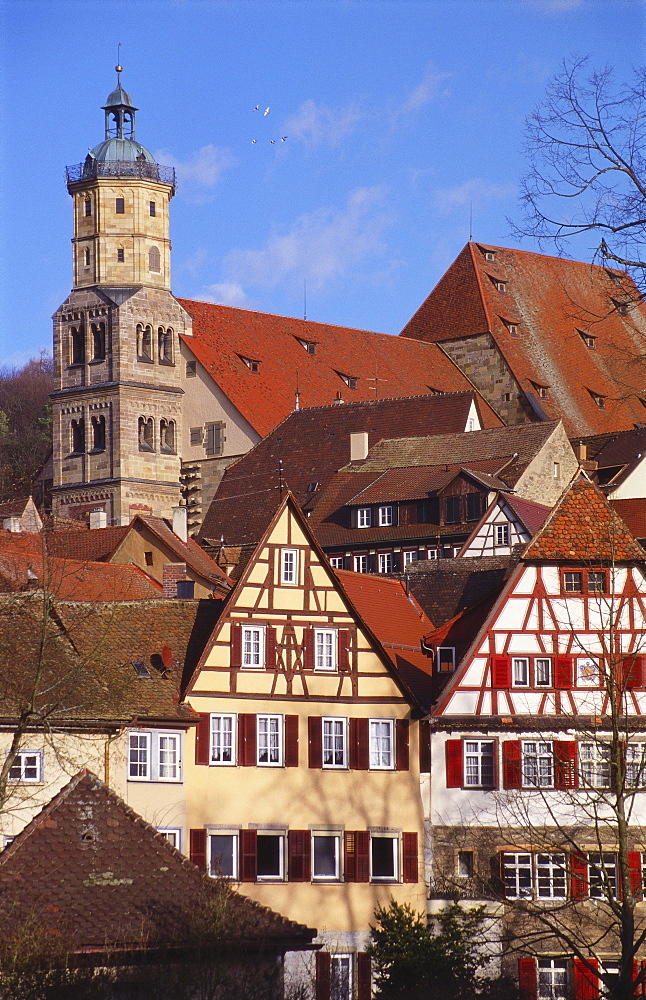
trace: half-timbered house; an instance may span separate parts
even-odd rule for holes
[[[622,902],[633,909],[637,929],[634,946],[622,948],[625,963],[642,960],[646,907],[640,899],[646,825],[643,770],[646,759],[646,583],[643,552],[595,485],[581,478],[575,482],[508,571],[496,594],[461,612],[424,641],[435,662],[436,699],[430,714],[432,872],[431,895],[439,900],[453,894],[497,900],[507,971],[517,971],[528,995],[541,998],[588,998],[602,995],[609,982],[598,978],[620,973]]]
[[[426,895],[423,849],[424,820],[420,791],[418,731],[423,704],[412,688],[421,691],[431,678],[418,644],[430,622],[400,581],[374,579],[358,589],[348,580],[347,592],[314,539],[296,502],[289,496],[281,503],[228,599],[199,664],[187,685],[185,699],[199,715],[194,747],[188,747],[185,774],[191,858],[204,869],[242,882],[245,894],[297,920],[310,921],[319,928],[320,951],[316,959],[318,997],[369,997],[370,970],[365,948],[376,905],[393,898],[424,910]],[[303,965],[303,956],[295,956],[292,975]]]

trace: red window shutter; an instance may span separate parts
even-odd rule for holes
[[[244,766],[255,766],[257,762],[256,741],[257,722],[255,714],[247,714],[245,713],[238,716],[238,764]]]
[[[642,894],[642,856],[640,852],[627,852],[627,858],[631,893],[634,897],[641,898]]]
[[[362,718],[351,718],[349,722],[349,760],[351,769],[358,769],[365,770],[369,769],[369,720]]]
[[[401,771],[405,771],[409,770],[409,720],[405,719],[397,719],[395,724],[396,734],[396,770]]]
[[[322,768],[322,718],[318,717],[308,717],[308,767],[318,769]]]
[[[566,656],[556,657],[554,673],[554,688],[562,690],[568,690],[573,688],[573,661],[572,657]]]
[[[303,668],[309,670],[314,670],[314,628],[304,628],[303,645]]]
[[[288,882],[309,882],[311,878],[311,834],[309,830],[288,830]]]
[[[446,787],[463,787],[463,749],[462,740],[458,739],[450,739],[445,742],[446,765]]]
[[[623,658],[623,674],[626,689],[642,688],[644,685],[644,662],[646,658],[642,656],[628,656]]]
[[[318,951],[316,954],[316,979],[315,1000],[330,1000],[331,996],[331,957],[329,953]]]
[[[571,896],[573,900],[580,900],[586,898],[588,894],[588,865],[586,856],[579,853],[571,853],[570,858],[571,890]]]
[[[368,831],[346,831],[344,837],[345,858],[344,871],[346,882],[369,882],[370,876],[370,861],[369,857],[370,837]]]
[[[189,832],[189,857],[192,862],[203,871],[206,871],[207,863],[207,835],[205,829],[191,829]]]
[[[372,981],[371,956],[363,952],[357,952],[357,1000],[370,1000],[372,993]]]
[[[431,758],[430,739],[431,733],[429,721],[424,720],[419,722],[419,755],[420,759],[419,764],[421,773],[430,773],[431,769]]]
[[[534,958],[519,958],[518,963],[518,968],[519,986],[522,997],[526,1000],[536,1000],[538,991],[537,970],[536,962]]]
[[[511,687],[511,658],[507,656],[494,656],[492,659],[492,688],[507,689]]]
[[[522,759],[521,744],[520,740],[507,740],[502,742],[503,772],[503,787],[507,789],[514,789],[522,787]]]
[[[298,767],[299,759],[299,747],[298,743],[299,729],[299,716],[287,715],[285,718],[285,767]]]
[[[257,877],[257,831],[254,829],[240,831],[240,882],[255,882]]]
[[[574,994],[575,1000],[596,1000],[599,995],[599,978],[588,966],[585,962],[580,959],[575,958],[573,961],[574,981]],[[597,971],[599,967],[597,959],[590,959],[589,963]]]
[[[208,765],[210,760],[210,715],[207,713],[199,713],[199,721],[196,729],[195,740],[195,765]]]
[[[555,769],[555,788],[560,789],[578,788],[577,741],[555,741],[553,745],[554,747]]]
[[[349,645],[350,647],[350,631],[346,629],[342,629],[338,631],[338,669],[342,672],[347,672],[350,668]]]
[[[403,883],[417,883],[419,879],[418,854],[418,836],[417,832],[403,832],[402,837],[403,869]]]
[[[277,663],[276,656],[276,629],[271,626],[266,626],[265,633],[265,668],[271,670],[275,669]]]
[[[231,667],[238,668],[242,666],[242,627],[238,624],[231,624],[231,640],[230,663]]]

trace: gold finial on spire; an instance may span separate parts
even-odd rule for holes
[[[115,70],[118,75],[118,86],[120,86],[120,73],[124,70],[120,62],[120,51],[121,43],[118,43],[117,65],[115,66]]]

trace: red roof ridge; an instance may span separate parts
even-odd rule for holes
[[[541,258],[545,258],[562,262],[571,263],[605,272],[613,272],[617,274],[628,278],[632,282],[627,272],[619,268],[578,260],[572,257],[566,257],[532,251],[521,248],[505,247],[477,241],[471,241],[468,245],[476,248],[483,247],[494,252],[499,251]]]
[[[268,316],[275,319],[282,319],[287,321],[302,324],[306,327],[312,326],[333,329],[343,329],[351,332],[370,333],[380,336],[391,336],[378,331],[367,330],[363,328],[346,327],[340,324],[327,323],[280,314],[276,314],[260,310],[245,309],[241,307],[231,306],[224,303],[192,299],[176,296],[177,301],[181,304],[188,303],[209,307],[223,308],[230,312],[235,312],[261,316]]]
[[[487,330],[491,331],[492,321],[487,302],[487,297],[484,293],[484,289],[479,269],[479,265],[480,261],[475,255],[477,248],[477,244],[470,241],[467,245],[470,253],[477,285],[481,300],[483,312],[486,320]],[[480,259],[482,255],[478,252]]]

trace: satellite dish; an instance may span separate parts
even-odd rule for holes
[[[161,652],[161,656],[164,667],[169,671],[172,667],[173,659],[172,650],[167,646],[163,646]]]

